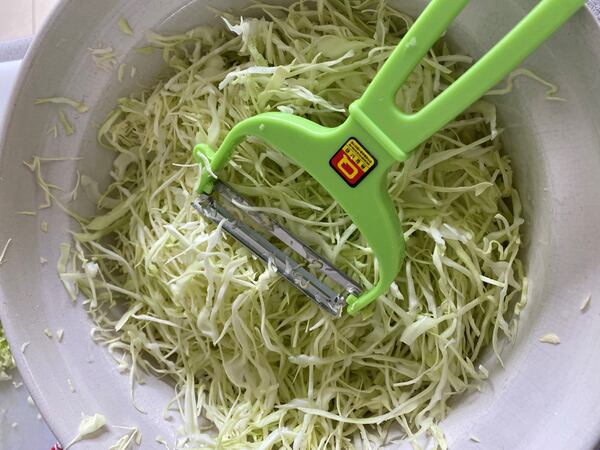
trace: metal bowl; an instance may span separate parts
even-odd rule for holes
[[[78,163],[81,172],[107,182],[112,155],[95,143],[96,126],[112,108],[117,98],[150,83],[161,70],[160,59],[134,53],[133,48],[144,45],[143,30],[174,32],[218,20],[206,1],[172,0],[66,0],[60,6],[37,37],[26,58],[12,101],[12,111],[3,132],[0,159],[0,245],[12,237],[5,264],[0,267],[0,312],[19,367],[36,402],[56,435],[66,443],[75,433],[82,414],[104,413],[112,425],[137,426],[144,433],[143,449],[164,448],[153,439],[159,434],[173,442],[178,420],[163,420],[163,408],[173,391],[165,382],[147,376],[146,384],[136,389],[136,402],[147,414],[141,414],[132,406],[128,376],[119,372],[106,350],[93,344],[90,337],[91,324],[80,304],[71,303],[55,273],[60,243],[69,240],[68,229],[74,226],[60,208],[40,209],[36,217],[17,215],[18,210],[34,210],[44,201],[29,170],[21,163],[34,155],[83,157]],[[482,392],[459,399],[444,424],[451,448],[522,449],[591,449],[600,437],[600,363],[597,352],[600,339],[600,141],[600,29],[589,11],[583,10],[527,60],[524,66],[560,86],[565,102],[546,101],[543,86],[522,78],[511,94],[497,99],[506,150],[512,158],[527,217],[527,240],[524,255],[530,280],[530,300],[521,322],[517,342],[504,348],[504,368],[492,364],[490,382]],[[532,0],[478,0],[465,11],[447,33],[452,42],[473,56],[480,56],[536,3]],[[56,107],[33,105],[36,98],[56,95],[84,98],[91,111],[72,119],[77,132],[69,137],[50,137],[46,131],[56,123]],[[87,49],[101,43],[115,48],[121,62],[136,66],[138,77],[119,84],[116,72],[97,70]],[[45,176],[63,186],[72,186],[76,177],[75,162],[55,162],[44,166]],[[80,449],[108,448],[122,432],[111,427],[95,440],[78,444]],[[407,0],[392,3],[416,15],[425,1]],[[239,12],[248,1],[222,0],[211,5]],[[542,345],[537,338],[550,331],[559,335],[562,342],[559,346]],[[119,32],[118,20],[126,16],[136,33],[131,39]],[[65,329],[63,343],[46,338],[43,329]],[[582,300],[592,294],[591,306],[584,314],[579,310]],[[93,207],[82,199],[72,206],[91,213]],[[48,234],[40,230],[41,221],[49,222]],[[18,350],[24,342],[31,342],[24,353]],[[470,434],[479,437],[481,445],[469,440]],[[40,265],[40,256],[50,261]]]

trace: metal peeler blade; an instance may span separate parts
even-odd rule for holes
[[[211,194],[202,194],[192,203],[194,208],[204,216],[216,224],[223,222],[223,229],[263,261],[276,267],[279,274],[332,315],[339,316],[346,304],[345,299],[349,294],[360,295],[361,289],[357,283],[338,269],[329,261],[314,251],[280,224],[265,214],[250,209],[255,206],[225,183],[217,181]],[[300,262],[288,255],[268,240],[267,235],[276,238],[300,257]],[[332,288],[324,282],[325,278],[338,289]],[[322,276],[323,282],[307,268]]]

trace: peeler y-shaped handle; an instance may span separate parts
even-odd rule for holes
[[[387,192],[386,175],[394,162],[404,160],[412,150],[480,98],[519,64],[584,4],[586,0],[543,0],[511,31],[461,77],[419,112],[409,115],[402,113],[394,104],[395,94],[430,48],[470,0],[432,0],[401,41],[361,97],[349,107],[349,118],[337,128],[323,127],[303,118],[283,113],[263,113],[240,122],[229,132],[217,152],[202,143],[196,146],[194,153],[199,163],[205,156],[210,162],[212,171],[216,173],[224,167],[236,146],[249,136],[255,136],[286,155],[324,186],[349,215],[368,242],[379,264],[379,278],[374,286],[361,294],[346,293],[347,312],[354,314],[385,293],[399,272],[404,256],[404,243],[398,215]],[[198,192],[210,195],[215,180],[205,170],[197,187]]]

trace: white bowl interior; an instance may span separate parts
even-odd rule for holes
[[[196,25],[214,23],[218,17],[206,8],[212,2],[182,0],[65,0],[35,42],[26,59],[13,102],[12,116],[6,125],[0,159],[0,246],[9,238],[14,239],[0,270],[0,312],[20,369],[34,398],[57,436],[65,442],[75,434],[81,414],[105,413],[111,425],[138,426],[144,434],[143,449],[163,448],[153,440],[158,434],[173,442],[177,420],[163,420],[163,407],[172,394],[170,386],[149,376],[146,385],[136,388],[136,402],[147,414],[140,414],[132,405],[127,374],[120,374],[105,349],[95,346],[89,337],[91,324],[80,305],[71,303],[55,273],[60,243],[68,241],[69,218],[57,207],[41,210],[33,217],[14,214],[22,210],[35,210],[44,200],[27,168],[22,163],[34,155],[83,157],[78,163],[60,162],[44,165],[44,176],[69,189],[76,179],[75,169],[107,182],[112,154],[96,145],[96,129],[118,98],[151,83],[161,70],[160,57],[141,55],[132,50],[144,44],[143,30],[178,32]],[[478,448],[469,436],[478,436],[485,448],[591,448],[600,437],[600,392],[599,361],[595,356],[600,335],[599,307],[595,301],[584,315],[578,307],[588,294],[600,294],[600,239],[595,229],[600,222],[600,127],[595,123],[600,115],[600,30],[589,12],[583,10],[524,63],[537,74],[559,85],[566,102],[546,101],[543,86],[521,78],[511,94],[493,99],[498,105],[506,151],[511,155],[528,222],[525,254],[530,282],[530,302],[523,316],[516,345],[504,348],[504,370],[491,362],[491,381],[484,391],[460,399],[444,425],[451,448]],[[470,55],[479,57],[533,6],[533,0],[478,0],[462,13],[449,32],[449,38]],[[77,132],[71,137],[52,138],[46,131],[56,123],[56,107],[33,105],[36,98],[56,95],[83,98],[92,110],[73,119]],[[115,47],[120,61],[137,67],[137,77],[119,84],[116,73],[97,70],[87,49],[101,44]],[[78,448],[106,448],[122,433],[112,428],[95,441],[81,444]],[[212,7],[240,12],[246,0],[213,0]],[[393,2],[400,8],[415,15],[426,2],[417,0],[401,0]],[[555,331],[563,342],[557,347],[539,344],[539,335]],[[131,39],[119,32],[118,19],[126,16],[136,33]],[[66,330],[63,343],[45,337],[44,328]],[[91,212],[93,206],[82,201],[76,207]],[[39,231],[43,219],[50,225],[48,234]],[[18,350],[23,342],[32,342],[23,354]],[[71,393],[67,379],[71,380],[77,392]],[[48,258],[48,265],[40,265],[40,257]]]

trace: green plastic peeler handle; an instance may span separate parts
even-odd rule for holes
[[[428,138],[475,102],[513,70],[581,7],[585,4],[585,0],[543,0],[515,27],[462,76],[441,94],[420,111],[411,115],[403,114],[394,104],[395,94],[408,77],[416,65],[431,47],[458,13],[468,4],[470,0],[433,0],[410,29],[368,87],[362,97],[351,106],[351,112],[360,116],[364,123],[373,122],[373,132],[389,143],[389,151],[399,160],[403,160],[406,154]]]
[[[420,111],[410,115],[402,113],[394,103],[396,93],[426,53],[470,0],[432,0],[403,38],[361,97],[349,107],[349,118],[341,125],[334,128],[323,127],[303,118],[283,113],[265,113],[243,120],[232,129],[216,152],[203,143],[195,147],[194,154],[198,163],[208,158],[213,173],[218,173],[226,164],[236,146],[249,136],[257,137],[273,148],[282,152],[317,180],[347,212],[369,244],[378,263],[378,279],[375,285],[358,296],[349,295],[346,300],[348,313],[355,314],[387,291],[400,271],[404,255],[404,242],[398,214],[387,192],[387,173],[394,162],[404,160],[411,151],[482,96],[515,68],[584,4],[586,0],[543,0],[510,32],[453,84]],[[198,192],[211,193],[213,180],[205,170],[197,186]]]

